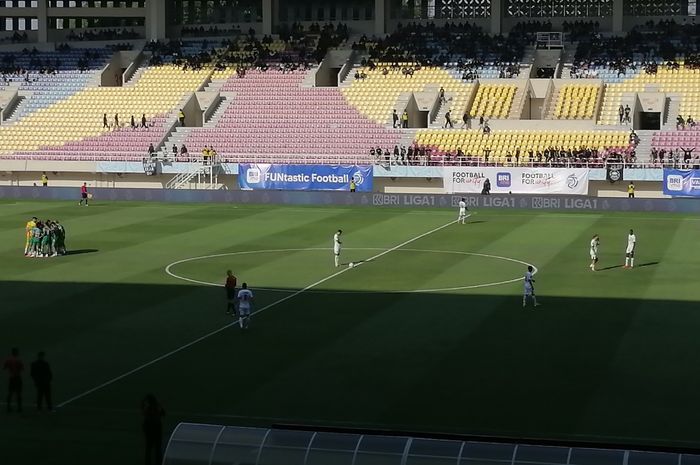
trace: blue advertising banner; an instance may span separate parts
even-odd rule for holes
[[[239,167],[238,179],[240,188],[244,190],[296,190],[325,191],[349,191],[353,180],[358,192],[371,192],[373,187],[373,170],[371,166],[311,165],[252,164],[241,163]]]
[[[663,191],[665,195],[688,197],[700,197],[700,170],[688,170],[664,169],[664,174]]]

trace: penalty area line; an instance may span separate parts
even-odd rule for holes
[[[226,324],[168,352],[126,372],[72,397],[56,405],[56,409],[62,408],[69,404],[74,402],[130,376],[191,347],[238,324],[235,320],[230,323]],[[322,284],[342,274],[354,269],[354,268],[345,267],[295,292],[273,302],[251,313],[251,316],[258,315]],[[414,242],[422,238],[455,224],[456,219],[445,224],[430,230],[383,251],[365,260],[365,262],[372,261]]]

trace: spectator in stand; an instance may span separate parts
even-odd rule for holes
[[[692,129],[693,128],[696,126],[696,122],[693,120],[692,116],[688,116],[688,117],[686,120],[686,125]]]
[[[177,158],[178,154],[178,148],[176,144],[173,144],[172,150],[173,156],[173,157]]]
[[[19,351],[16,347],[11,350],[11,355],[5,360],[3,368],[8,374],[8,391],[6,401],[6,407],[8,413],[12,411],[12,402],[13,396],[16,400],[18,412],[22,412],[22,374],[24,366],[19,357]]]
[[[444,128],[454,128],[453,121],[452,123],[451,117],[449,109],[445,114],[445,121]]]
[[[680,130],[684,129],[685,127],[685,121],[681,115],[678,115],[677,118],[677,129]]]
[[[142,128],[146,128],[147,126],[147,122],[145,114],[146,113],[142,114],[141,122],[141,126]]]
[[[445,103],[446,101],[445,95],[445,91],[443,87],[441,86],[439,90],[439,98],[441,103]]]
[[[619,119],[619,123],[622,124],[624,119],[625,109],[623,105],[621,103],[618,109]]]
[[[463,114],[462,120],[463,122],[463,126],[461,126],[465,129],[469,127],[469,116],[467,111],[466,110]]]
[[[402,115],[402,126],[403,128],[407,128],[409,127],[408,122],[408,112],[405,110]]]
[[[155,149],[153,143],[149,144],[148,152],[149,156],[153,157],[155,154]]]
[[[489,122],[484,122],[483,131],[483,133],[487,135],[491,133],[491,129],[488,123]]]
[[[184,157],[188,155],[188,150],[185,144],[183,144],[180,149],[180,154],[183,158]]]
[[[183,110],[184,109],[180,109],[178,114],[178,118],[181,126],[184,126],[185,124],[185,114]]]
[[[119,120],[119,118],[118,114],[115,114],[114,119],[114,128],[116,129],[120,127]]]
[[[135,120],[134,115],[131,115],[130,124],[132,129],[136,129],[136,124]]]
[[[479,129],[483,131],[485,123],[485,120],[483,116],[480,116],[479,119]]]
[[[395,108],[392,115],[393,125],[394,129],[395,128],[399,126],[399,117]]]
[[[45,353],[42,351],[37,354],[37,360],[32,363],[30,373],[36,387],[37,399],[37,409],[41,411],[45,399],[48,411],[53,411],[51,391],[52,373],[50,365],[45,359]]]
[[[104,113],[103,120],[103,128],[109,128],[109,125],[107,115],[108,114]]]
[[[629,106],[630,105],[626,105],[624,109],[624,112],[625,122],[630,123],[631,123],[631,115],[630,117],[631,110]]]

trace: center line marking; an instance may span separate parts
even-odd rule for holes
[[[158,357],[86,391],[57,404],[56,408],[58,409],[89,395],[99,390],[117,382],[127,377],[178,353],[225,330],[238,324],[238,321],[233,321]],[[334,273],[287,296],[273,302],[251,313],[251,316],[259,314],[293,298],[344,273],[355,268],[346,267]],[[421,234],[383,251],[365,260],[366,261],[372,261],[424,237],[439,231],[451,225],[455,224],[458,220],[454,220]],[[362,264],[358,262],[358,266]]]

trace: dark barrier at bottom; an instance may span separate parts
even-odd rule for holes
[[[116,201],[197,202],[204,203],[318,205],[424,208],[456,208],[460,199],[464,197],[469,208],[557,210],[596,211],[634,211],[700,213],[700,199],[647,199],[605,198],[580,196],[496,195],[485,196],[477,195],[423,194],[393,194],[371,193],[284,191],[170,190],[164,189],[95,188],[91,191],[95,202]],[[79,200],[80,188],[50,187],[18,187],[0,186],[0,199]]]

